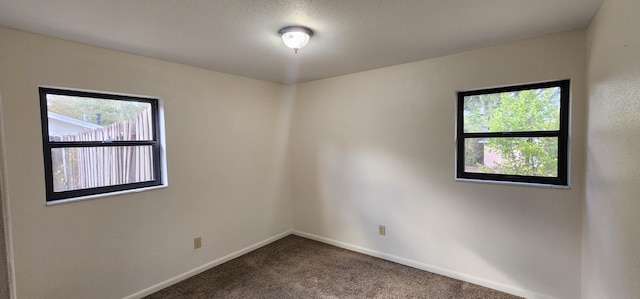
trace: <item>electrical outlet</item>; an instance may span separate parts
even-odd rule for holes
[[[201,237],[198,237],[194,238],[194,249],[198,249],[198,248],[202,247],[202,242]]]
[[[379,235],[384,235],[382,236],[386,235],[386,227],[383,225],[379,225]]]

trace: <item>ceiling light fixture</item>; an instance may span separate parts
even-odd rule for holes
[[[279,34],[280,34],[286,46],[294,50],[297,55],[298,50],[306,46],[310,39],[313,34],[312,30],[306,27],[298,26],[289,26],[283,28],[279,30]]]

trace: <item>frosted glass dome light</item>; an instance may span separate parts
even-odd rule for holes
[[[306,46],[314,32],[308,28],[300,26],[289,26],[283,28],[279,30],[279,34],[280,34],[286,46],[294,50],[295,54],[299,50]]]

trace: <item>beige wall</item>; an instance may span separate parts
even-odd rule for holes
[[[589,29],[588,38],[588,92],[589,98],[586,197],[583,240],[583,298],[638,298],[640,291],[640,37],[640,2],[636,0],[606,0]]]
[[[291,207],[288,190],[284,147],[287,116],[282,108],[290,99],[285,97],[281,85],[228,75],[21,32],[0,28],[0,85],[6,161],[7,192],[10,208],[18,298],[121,298],[135,293],[231,253],[290,230],[291,226]],[[38,93],[38,85],[65,87],[160,97],[164,103],[169,187],[163,189],[45,207],[45,195]],[[203,249],[193,250],[193,239],[202,235]]]
[[[312,82],[298,85],[291,135],[294,212],[294,229],[318,238],[387,256],[398,257],[400,261],[533,298],[580,298],[581,248],[581,221],[585,132],[585,31],[574,31],[433,59]],[[571,190],[454,181],[456,91],[565,78],[572,79],[571,150]],[[387,236],[378,236],[378,224],[386,225]]]

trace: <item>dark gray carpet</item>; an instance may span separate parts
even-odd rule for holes
[[[145,298],[313,298],[446,298],[477,299],[494,298],[507,299],[520,297],[391,262],[325,244],[297,236],[291,235],[263,247],[164,289]]]

